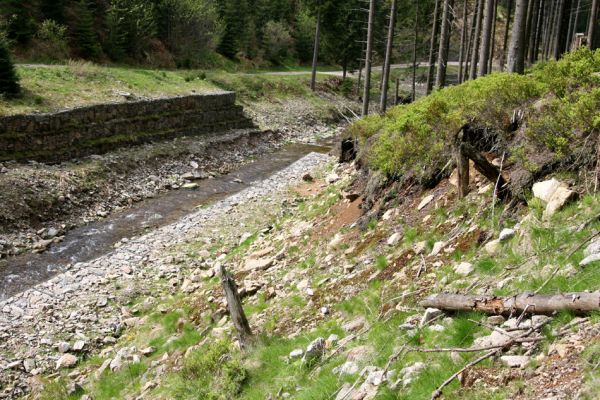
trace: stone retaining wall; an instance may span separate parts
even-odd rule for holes
[[[228,92],[208,95],[199,95],[121,103],[96,105],[48,114],[18,115],[0,118],[0,161],[13,160],[32,160],[56,162],[87,155],[103,153],[119,147],[172,138],[178,136],[198,135],[238,129],[253,128],[255,124],[244,115],[242,107],[235,104],[235,93]]]

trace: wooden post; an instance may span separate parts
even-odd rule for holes
[[[223,288],[226,298],[231,319],[237,332],[238,338],[242,349],[247,348],[251,341],[252,337],[252,333],[243,309],[242,304],[234,279],[226,270],[225,266],[221,265],[220,268],[220,275]]]

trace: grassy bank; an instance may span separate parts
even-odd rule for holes
[[[308,75],[288,76],[261,74],[247,74],[223,71],[185,70],[166,70],[100,66],[87,62],[71,62],[65,65],[26,65],[17,67],[23,89],[23,96],[10,100],[0,100],[0,115],[39,112],[47,112],[99,103],[127,101],[126,97],[131,95],[135,98],[152,98],[213,92],[220,90],[232,90],[238,92],[241,100],[249,100],[283,98],[294,96],[312,96],[308,86]]]

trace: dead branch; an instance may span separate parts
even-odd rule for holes
[[[532,314],[552,314],[559,311],[571,311],[579,314],[583,314],[600,310],[600,292],[588,293],[580,292],[578,293],[570,293],[550,295],[529,294],[522,294],[510,297],[481,296],[449,294],[438,294],[430,296],[421,302],[421,306],[427,308],[431,307],[449,311],[478,311],[494,315],[507,315],[513,313],[528,312]]]

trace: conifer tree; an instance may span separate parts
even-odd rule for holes
[[[89,0],[80,0],[78,6],[78,19],[76,27],[76,40],[81,56],[85,58],[92,59],[99,57],[100,53],[100,48],[95,28],[94,16],[91,9]]]
[[[6,43],[4,40],[0,40],[0,94],[6,97],[12,97],[16,95],[20,92],[20,87],[18,83],[18,77],[11,59],[10,52]]]

